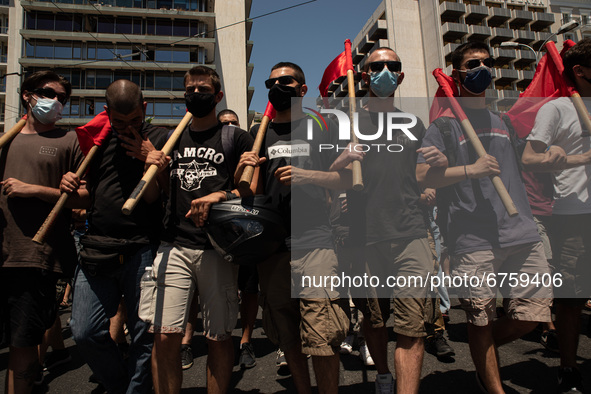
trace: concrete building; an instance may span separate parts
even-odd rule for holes
[[[479,40],[492,46],[491,55],[497,60],[492,87],[487,90],[487,97],[499,100],[516,98],[528,85],[533,77],[536,60],[534,52],[528,48],[510,49],[497,47],[503,42],[512,41],[531,46],[535,50],[565,22],[556,16],[555,6],[550,7],[547,0],[384,0],[377,8],[353,41],[352,46],[353,61],[357,71],[361,71],[368,53],[381,46],[391,47],[398,53],[402,61],[405,80],[397,90],[396,98],[433,97],[438,86],[432,74],[433,69],[442,68],[449,76],[452,70],[450,54],[461,44],[470,40]],[[347,82],[342,77],[330,86],[329,91],[334,98],[347,96]],[[365,97],[367,88],[357,74],[356,97]],[[589,16],[589,11],[580,11],[585,3],[590,10],[589,0],[570,0],[570,3],[579,3],[579,7],[572,10]]]
[[[568,32],[558,38],[558,44],[560,48],[563,39],[570,39],[576,42],[584,38],[591,38],[591,1],[587,0],[552,0],[550,3],[550,10],[557,16],[555,25],[553,27],[553,31],[557,30],[559,26],[568,22],[574,20],[580,23],[580,26],[576,31]]]
[[[51,68],[71,81],[74,92],[59,124],[69,127],[84,124],[103,109],[105,88],[115,79],[129,79],[139,84],[148,103],[146,116],[154,118],[153,123],[169,127],[176,126],[185,113],[183,79],[184,72],[199,63],[216,69],[221,76],[225,95],[218,109],[231,108],[243,119],[247,120],[248,106],[254,90],[248,87],[253,68],[249,61],[253,43],[249,39],[252,23],[244,22],[249,16],[252,0],[66,0],[50,1],[28,0],[10,0],[10,4],[0,5],[0,66],[5,74],[6,93],[1,93],[0,102],[5,128],[9,129],[21,115],[18,90],[23,77],[34,71]]]

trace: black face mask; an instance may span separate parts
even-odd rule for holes
[[[297,91],[295,87],[278,84],[274,84],[269,91],[268,98],[275,110],[279,111],[283,111],[289,109],[292,105],[292,100],[290,99],[297,97]]]
[[[211,93],[203,93],[196,92],[185,95],[186,106],[189,112],[194,116],[198,118],[202,118],[208,115],[215,108],[216,104],[215,98],[215,94]]]

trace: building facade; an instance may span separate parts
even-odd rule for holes
[[[130,79],[141,87],[148,105],[146,115],[153,118],[152,123],[172,128],[177,125],[185,113],[183,78],[186,71],[197,64],[214,68],[221,76],[225,95],[217,110],[232,108],[245,120],[253,89],[248,87],[253,66],[249,61],[253,43],[248,40],[252,22],[246,22],[250,12],[251,0],[62,0],[56,1],[22,0],[10,0],[10,5],[0,6],[0,38],[2,45],[0,52],[0,67],[4,67],[6,92],[3,98],[4,127],[7,131],[23,113],[19,98],[19,89],[22,78],[35,71],[50,68],[67,78],[72,84],[72,96],[64,111],[60,125],[71,128],[86,123],[96,114],[103,111],[105,88],[115,79]]]

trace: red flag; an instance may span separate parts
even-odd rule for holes
[[[538,110],[547,102],[559,97],[570,97],[575,91],[573,84],[569,79],[564,77],[564,66],[562,62],[562,55],[576,43],[568,39],[564,44],[560,55],[553,41],[546,44],[547,53],[543,56],[538,65],[532,81],[517,101],[507,113],[508,114],[519,138],[523,138],[529,135],[533,127]]]
[[[346,75],[349,69],[353,70],[351,51],[351,43],[348,38],[345,42],[345,50],[334,59],[325,70],[320,84],[318,87],[322,97],[327,97],[327,94],[330,83],[342,76]],[[325,99],[325,106],[328,106]]]
[[[269,101],[264,112],[263,117],[267,115],[270,119],[274,119],[276,115],[276,111],[270,101]]]
[[[94,145],[100,146],[109,135],[111,131],[111,126],[106,110],[97,115],[89,122],[85,125],[77,127],[76,130],[81,150],[86,155]]]
[[[452,110],[450,100],[446,98],[459,96],[459,92],[455,82],[452,77],[445,74],[441,68],[437,68],[432,73],[439,85],[439,87],[435,95],[432,105],[430,109],[429,118],[430,124],[437,118],[444,116],[452,118],[456,118]]]

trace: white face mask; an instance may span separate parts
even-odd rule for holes
[[[32,113],[37,120],[43,124],[52,124],[58,121],[62,118],[62,114],[63,106],[59,101],[53,99],[41,98],[37,98],[36,106],[31,107]]]

